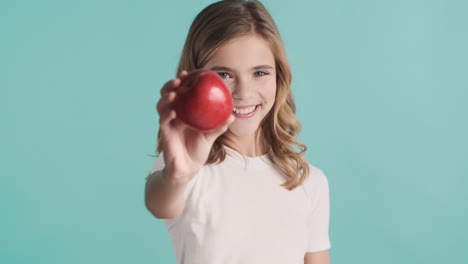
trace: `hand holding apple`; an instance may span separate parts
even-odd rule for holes
[[[232,113],[232,103],[229,107],[229,114],[227,119],[219,124],[215,129],[209,130],[201,130],[195,129],[180,118],[186,113],[176,113],[175,104],[177,92],[181,85],[181,81],[189,74],[183,70],[178,77],[167,82],[161,89],[161,97],[156,106],[159,117],[159,133],[158,145],[163,146],[163,153],[165,165],[165,178],[171,182],[186,183],[194,176],[205,163],[211,150],[214,141],[221,135],[226,132],[229,126],[236,119]]]

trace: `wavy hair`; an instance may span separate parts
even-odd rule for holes
[[[309,165],[303,156],[307,149],[305,145],[295,139],[301,128],[301,124],[295,115],[296,109],[291,90],[292,75],[282,40],[278,29],[270,14],[260,2],[255,0],[250,1],[242,0],[224,0],[209,5],[198,14],[190,27],[178,66],[177,73],[183,70],[190,71],[201,68],[210,60],[217,49],[228,40],[248,34],[255,33],[263,37],[268,43],[275,57],[276,71],[276,95],[273,107],[260,124],[262,136],[260,136],[261,143],[268,148],[267,156],[287,180],[281,185],[289,190],[293,190],[304,182],[309,173]],[[224,161],[226,154],[225,145],[235,149],[228,141],[224,134],[216,139],[209,154],[206,164],[218,163]],[[157,152],[161,153],[163,149],[160,130],[158,132],[158,141]],[[299,151],[295,151],[295,147],[300,147]]]

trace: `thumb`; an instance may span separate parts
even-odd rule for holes
[[[227,119],[216,128],[208,132],[207,133],[207,139],[214,142],[216,139],[217,138],[225,132],[226,132],[228,128],[235,120],[235,118],[233,114],[231,114]]]

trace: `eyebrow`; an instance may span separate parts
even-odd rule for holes
[[[216,71],[228,71],[232,72],[235,71],[231,68],[223,66],[215,66],[211,68],[211,70]],[[266,69],[273,69],[273,67],[265,64],[266,65],[259,65],[251,68],[251,70]]]

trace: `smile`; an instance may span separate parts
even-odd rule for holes
[[[233,113],[235,117],[240,118],[247,118],[253,116],[258,110],[260,105],[254,105],[256,106],[243,107],[241,108],[233,107]]]

